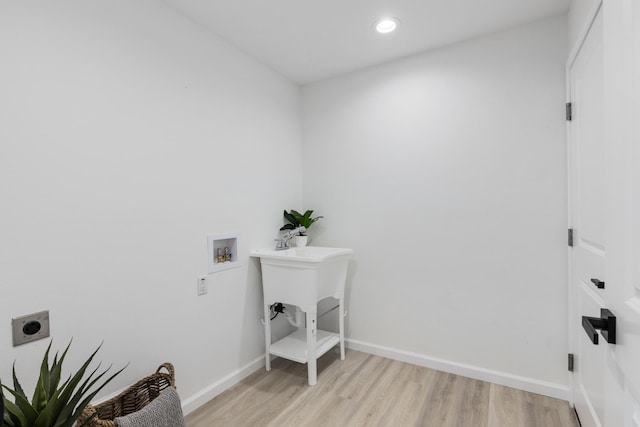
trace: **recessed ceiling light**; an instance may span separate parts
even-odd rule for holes
[[[385,18],[378,21],[375,26],[377,32],[385,34],[392,32],[396,29],[399,22],[398,18]]]

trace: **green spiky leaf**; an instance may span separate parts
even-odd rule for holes
[[[58,359],[58,353],[56,352],[51,370],[50,377],[50,381],[48,393],[50,396],[58,389],[61,377],[62,365],[69,349],[72,341],[70,341],[64,351],[59,360]]]
[[[28,398],[27,397],[17,377],[15,367],[15,363],[14,361],[12,372],[14,389],[17,393],[21,394],[26,400]]]
[[[31,405],[28,400],[24,395],[9,388],[3,385],[2,387],[14,396],[15,405],[20,411],[23,414],[29,425],[33,425],[38,416],[38,414]]]
[[[12,372],[14,388],[14,391],[10,391],[18,396],[14,399],[16,404],[20,409],[25,414],[29,413],[33,409],[17,377],[15,369],[15,363],[14,363]],[[33,417],[32,421],[36,419]],[[38,414],[34,412],[36,416]]]
[[[5,406],[5,412],[13,423],[14,425],[22,427],[32,427],[28,423],[28,421],[24,414],[19,407],[9,400],[3,397],[4,408]]]
[[[91,393],[84,398],[76,408],[81,408],[75,412],[68,420],[71,423],[67,425],[63,424],[57,427],[71,427],[74,422],[79,418],[82,412],[82,409],[88,405],[98,392],[99,392],[110,382],[126,368],[126,366],[113,374],[108,378],[97,388]],[[98,379],[97,377],[87,388],[87,389],[91,388]],[[98,377],[102,377],[108,370],[104,372]],[[87,391],[84,389],[83,394]],[[82,397],[81,395],[77,397]]]

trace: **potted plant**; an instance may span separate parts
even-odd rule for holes
[[[312,217],[313,213],[313,210],[307,210],[303,215],[297,211],[292,209],[289,213],[284,209],[284,218],[289,222],[279,229],[282,231],[287,230],[292,230],[301,226],[304,226],[308,230],[312,224],[323,218],[323,216]],[[305,247],[308,241],[308,237],[305,231],[304,233],[300,233],[300,236],[296,237],[296,246],[301,247]]]
[[[56,351],[52,365],[49,367],[49,353],[51,346],[51,342],[46,351],[40,368],[40,372],[31,401],[27,397],[15,373],[15,363],[13,371],[13,390],[0,382],[0,392],[3,409],[0,425],[4,427],[72,427],[86,406],[100,390],[121,372],[123,368],[104,380],[98,386],[98,383],[110,368],[98,373],[99,366],[93,370],[84,378],[88,368],[101,346],[96,349],[77,372],[72,374],[60,384],[63,363],[71,344],[71,342],[59,358]],[[85,426],[94,418],[92,417],[77,427]],[[5,391],[14,397],[12,402],[5,395]]]

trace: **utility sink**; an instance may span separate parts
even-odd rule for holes
[[[340,343],[341,359],[344,360],[344,293],[349,259],[354,250],[348,248],[310,247],[292,248],[285,250],[261,249],[252,251],[250,256],[259,258],[261,263],[264,304],[265,338],[266,344],[266,368],[270,371],[270,356],[275,355],[302,363],[308,363],[309,385],[315,385],[317,380],[316,367],[316,359],[336,345]],[[296,306],[306,313],[306,327],[301,328],[290,335],[275,343],[271,344],[270,306],[277,302]],[[329,297],[337,299],[339,303],[339,334],[316,329],[318,301]]]
[[[278,251],[270,249],[261,249],[252,251],[251,256],[260,258],[262,270],[263,291],[266,305],[278,302],[293,304],[301,308],[305,312],[314,311],[318,301],[327,297],[344,298],[344,289],[349,258],[354,250],[347,248],[316,247],[311,246],[302,248],[294,248]]]

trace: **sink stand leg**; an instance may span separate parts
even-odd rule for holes
[[[265,362],[266,370],[271,371],[270,347],[271,343],[271,322],[270,318],[271,314],[270,308],[268,304],[264,304],[264,314],[265,336]]]
[[[340,356],[341,360],[345,360],[345,355],[344,332],[344,298],[340,298],[339,301],[339,328],[340,350]]]
[[[308,384],[311,386],[316,385],[317,381],[317,368],[316,345],[316,321],[317,313],[315,312],[307,311],[306,316],[307,353],[308,375]]]

